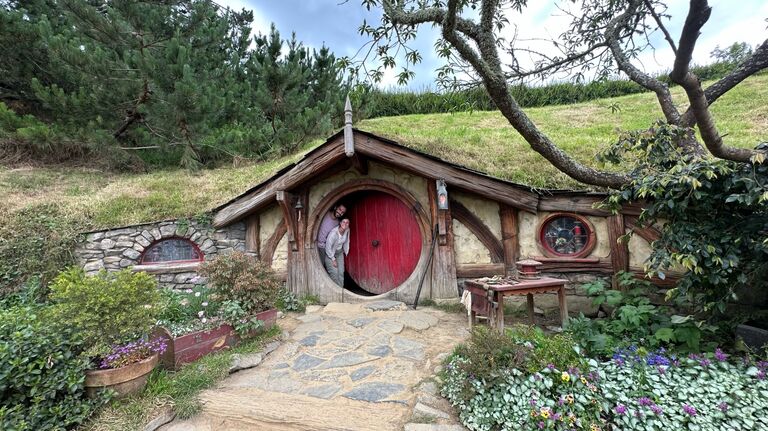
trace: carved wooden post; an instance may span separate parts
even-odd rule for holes
[[[431,226],[433,233],[436,225],[438,229],[438,244],[435,248],[435,254],[433,259],[431,283],[431,298],[435,299],[456,297],[458,293],[457,285],[452,226],[452,221],[450,209],[438,209],[438,195],[435,181],[427,181],[428,197],[432,222]],[[429,296],[422,294],[423,298]]]
[[[516,273],[516,263],[520,258],[519,254],[518,215],[517,209],[504,204],[500,204],[500,209],[499,214],[501,222],[502,236],[502,243],[504,254],[504,260],[505,274],[510,277]]]
[[[625,239],[619,239],[625,234],[624,217],[621,213],[607,217],[609,240],[611,253],[611,263],[614,274],[612,278],[612,284],[614,289],[618,289],[617,279],[615,273],[621,271],[628,271],[629,267],[629,255],[628,246]]]

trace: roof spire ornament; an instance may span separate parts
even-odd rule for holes
[[[344,147],[345,153],[347,157],[351,157],[355,154],[354,148],[354,144],[352,122],[352,109],[350,100],[347,94],[344,111],[345,118],[344,133]]]

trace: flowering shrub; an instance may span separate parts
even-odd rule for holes
[[[101,271],[97,275],[89,276],[80,268],[72,268],[59,274],[50,286],[50,298],[53,303],[52,321],[63,327],[73,328],[80,332],[86,345],[86,355],[90,357],[102,356],[108,353],[112,345],[122,343],[148,335],[157,318],[160,298],[156,278],[145,273],[134,273],[129,270],[114,272]]]
[[[201,264],[200,273],[208,278],[209,285],[220,301],[236,301],[246,314],[251,315],[273,308],[276,302],[281,284],[275,275],[273,270],[257,259],[242,252],[235,252],[228,255],[219,256],[211,261]]]
[[[443,375],[442,394],[458,408],[461,421],[471,430],[521,429],[582,430],[746,430],[768,429],[768,361],[753,362],[749,358],[734,361],[720,349],[711,354],[697,354],[679,358],[663,350],[651,351],[631,347],[616,351],[612,360],[604,362],[589,360],[583,372],[577,368],[563,370],[552,364],[537,372],[529,372],[519,368],[497,369],[494,374],[504,377],[491,386],[465,372],[467,358],[457,354],[450,358]]]
[[[172,336],[177,337],[192,332],[209,329],[215,327],[221,323],[219,316],[220,305],[209,288],[202,284],[197,284],[194,288],[186,289],[182,291],[165,290],[161,291],[161,312],[158,318],[157,325],[162,326],[169,330]]]
[[[110,353],[103,357],[99,362],[99,369],[117,368],[132,364],[148,358],[156,353],[161,354],[166,350],[167,347],[165,338],[157,338],[153,340],[146,340],[144,339],[113,347]]]

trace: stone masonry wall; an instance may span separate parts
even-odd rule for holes
[[[179,238],[188,239],[197,245],[204,254],[204,259],[208,260],[218,255],[245,250],[245,224],[237,223],[221,229],[213,229],[210,225],[186,219],[178,219],[86,233],[84,241],[77,246],[74,254],[87,273],[95,273],[102,269],[113,271],[128,268],[139,270],[141,266],[134,268],[146,248],[162,239]],[[171,263],[167,272],[154,272],[160,285],[167,288],[183,289],[194,286],[192,280],[198,275],[194,271],[174,269]]]

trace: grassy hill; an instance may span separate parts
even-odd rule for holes
[[[191,215],[213,208],[267,178],[283,166],[299,158],[302,154],[295,155],[253,166],[221,168],[194,173],[181,170],[162,171],[141,175],[122,175],[84,168],[0,168],[0,191],[4,204],[0,212],[0,226],[7,225],[12,214],[20,210],[45,205],[68,219],[81,231]],[[418,115],[378,118],[360,122],[356,127],[392,139],[405,145],[502,178],[536,187],[569,188],[585,188],[557,171],[531,149],[498,112]],[[608,145],[621,131],[645,128],[661,116],[653,94],[645,93],[570,105],[527,109],[528,114],[538,126],[567,152],[582,162],[597,166],[593,156]],[[748,79],[718,101],[713,108],[717,124],[727,144],[749,148],[768,139],[768,74]],[[682,90],[675,88],[675,99],[683,104]],[[323,142],[315,141],[303,151],[307,151]]]

